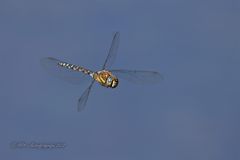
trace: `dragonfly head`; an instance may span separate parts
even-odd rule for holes
[[[118,79],[116,78],[114,79],[113,80],[111,86],[111,88],[116,88],[118,85]]]
[[[112,88],[116,88],[118,85],[118,79],[114,76],[109,76],[107,80],[107,85]]]

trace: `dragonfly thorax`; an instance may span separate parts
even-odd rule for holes
[[[93,76],[94,79],[103,86],[112,88],[116,88],[118,84],[118,78],[111,73],[110,71],[103,70],[101,71],[95,72]]]

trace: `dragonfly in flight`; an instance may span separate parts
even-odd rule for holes
[[[118,78],[123,79],[130,81],[134,83],[144,83],[153,84],[158,82],[163,79],[163,76],[157,72],[153,71],[134,70],[122,69],[117,69],[113,70],[109,69],[112,65],[116,57],[117,51],[119,44],[120,33],[115,31],[113,38],[109,51],[101,70],[95,72],[78,65],[71,64],[57,59],[52,57],[47,57],[42,59],[41,62],[45,69],[58,77],[75,84],[82,83],[82,80],[92,78],[91,83],[78,100],[78,110],[79,112],[84,110],[92,87],[95,81],[101,85],[107,88],[116,88],[120,82]]]

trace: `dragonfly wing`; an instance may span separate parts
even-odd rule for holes
[[[62,67],[58,65],[61,61],[55,58],[51,57],[47,57],[42,59],[41,60],[41,64],[47,71],[48,72],[57,77],[73,84],[80,84],[84,82],[86,80],[90,78],[89,76],[82,73],[83,72],[76,71],[66,68]]]
[[[163,76],[157,72],[153,71],[146,71],[134,70],[130,70],[121,69],[117,70],[111,70],[112,73],[120,78],[124,79],[137,84],[153,84],[157,83],[162,80],[163,80]]]
[[[110,49],[109,50],[108,55],[104,63],[103,68],[103,69],[108,68],[112,65],[116,57],[117,51],[119,44],[120,33],[119,32],[115,32],[111,45]]]
[[[94,80],[93,80],[90,85],[84,92],[80,98],[78,100],[78,112],[80,112],[84,110],[89,96],[89,94],[94,83]]]

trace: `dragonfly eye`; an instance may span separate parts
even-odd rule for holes
[[[112,83],[112,79],[113,78],[109,77],[108,76],[107,83],[111,84]]]

